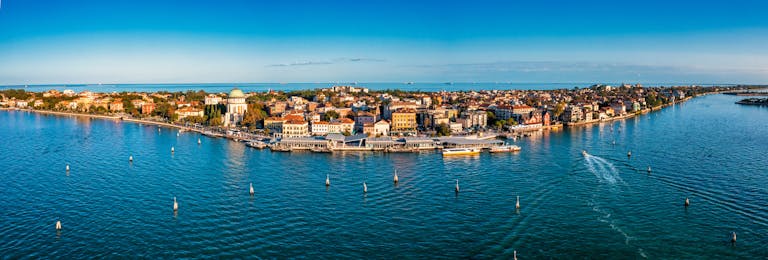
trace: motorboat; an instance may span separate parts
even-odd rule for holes
[[[521,149],[521,147],[516,145],[503,145],[505,146],[501,146],[491,147],[490,150],[491,153],[513,152],[514,152],[522,150]]]

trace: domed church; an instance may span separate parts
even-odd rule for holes
[[[225,114],[224,126],[235,126],[241,122],[247,109],[246,98],[243,92],[239,88],[234,88],[229,94],[227,98],[227,111]]]

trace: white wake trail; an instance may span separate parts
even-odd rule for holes
[[[606,182],[610,184],[615,184],[618,182],[623,182],[619,174],[619,172],[613,164],[605,159],[597,156],[587,154],[585,157],[586,167],[602,182]]]

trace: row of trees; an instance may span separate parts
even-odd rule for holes
[[[655,94],[650,94],[646,96],[645,100],[648,107],[654,107],[659,106],[665,104],[669,102],[668,98],[662,95],[660,96],[654,93]]]
[[[488,125],[492,125],[496,127],[498,129],[500,129],[505,126],[514,126],[518,124],[518,122],[513,118],[506,119],[506,120],[502,119],[498,119],[494,113],[489,111],[487,113],[487,121]]]
[[[31,94],[22,89],[6,89],[8,90],[4,90],[0,91],[0,95],[2,95],[9,99],[13,99],[14,98],[18,100],[25,100],[32,96],[31,95]]]
[[[247,109],[242,121],[242,125],[247,127],[252,130],[258,128],[263,128],[263,120],[267,118],[267,114],[264,108],[264,104],[260,102],[255,103],[249,103]]]
[[[225,112],[225,106],[218,104],[220,105],[206,105],[204,109],[204,116],[206,120],[205,120],[208,125],[214,126],[218,126],[223,124],[222,116]]]

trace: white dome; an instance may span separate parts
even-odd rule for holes
[[[244,98],[245,96],[243,92],[239,89],[238,88],[234,88],[229,94],[228,98]]]

